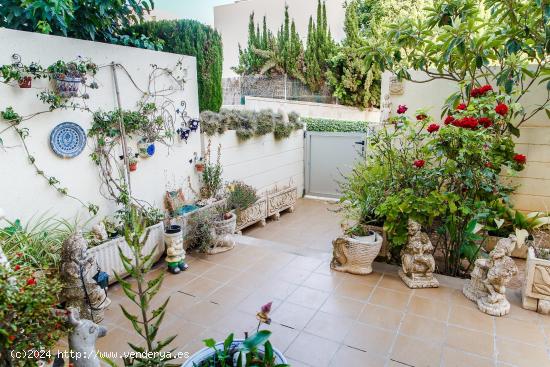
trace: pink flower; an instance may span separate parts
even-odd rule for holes
[[[272,306],[272,302],[269,302],[261,307],[261,312],[265,314],[269,314],[271,311]]]
[[[416,168],[420,168],[424,167],[425,163],[425,160],[419,159],[417,160],[415,160],[413,164]]]
[[[434,124],[430,124],[427,128],[427,131],[430,133],[437,132],[440,128],[441,127],[437,124],[433,123]]]
[[[397,109],[397,113],[400,114],[404,114],[408,109],[405,105],[399,105]]]

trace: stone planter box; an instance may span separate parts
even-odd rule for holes
[[[122,277],[129,276],[120,259],[118,247],[120,247],[124,255],[133,259],[132,251],[124,237],[119,237],[103,243],[95,247],[89,248],[89,253],[95,256],[98,265],[101,269],[109,274],[109,284],[116,282],[115,276],[115,272]],[[165,251],[164,236],[164,226],[162,222],[147,228],[149,232],[149,236],[142,250],[143,255],[149,254],[153,251],[152,261],[155,262],[161,258]]]
[[[523,308],[530,310],[537,311],[541,313],[548,314],[550,310],[550,260],[541,259],[536,257],[534,249],[530,246],[528,249],[525,273],[525,278],[522,290],[522,300]]]
[[[266,219],[268,215],[268,210],[267,197],[261,198],[254,204],[248,208],[237,212],[237,217],[236,232],[240,234],[243,229],[256,223],[260,222],[262,226],[266,226]]]
[[[219,207],[225,204],[225,199],[223,199],[206,206],[205,206],[193,211],[174,218],[170,220],[170,223],[181,226],[182,230],[182,234],[184,239],[184,246],[187,250],[188,242],[186,240],[188,232],[189,226],[188,227],[189,222],[193,217],[205,212],[214,211]]]
[[[296,186],[293,186],[267,195],[267,217],[272,217],[273,216],[275,220],[279,220],[281,212],[288,209],[291,214],[294,210],[297,199],[297,190]]]

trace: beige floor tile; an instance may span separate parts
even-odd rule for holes
[[[287,298],[287,302],[289,302],[313,309],[319,309],[324,303],[328,297],[329,293],[305,287],[299,287]]]
[[[397,310],[402,311],[406,309],[409,302],[410,294],[377,287],[374,291],[370,299],[370,303],[391,308]]]
[[[445,344],[450,347],[465,352],[474,354],[488,358],[493,358],[494,354],[494,339],[493,335],[453,326],[449,326],[447,330],[447,335]]]
[[[291,359],[287,358],[287,360],[291,367],[314,367],[312,366],[307,364]]]
[[[332,315],[324,312],[318,312],[307,325],[304,330],[315,335],[338,342],[342,342],[346,336],[355,321],[345,317]]]
[[[332,367],[384,367],[386,362],[387,358],[382,356],[371,353],[369,353],[342,345],[334,356],[332,361],[330,365]]]
[[[207,297],[207,300],[225,306],[235,307],[241,303],[245,298],[249,296],[250,291],[239,288],[232,286],[227,285],[223,286]]]
[[[385,355],[389,352],[393,341],[395,337],[395,331],[391,331],[385,330],[368,325],[358,323],[353,325],[344,341],[345,345],[365,351],[369,353],[373,353]]]
[[[550,366],[550,358],[546,350],[541,347],[538,347],[527,344],[520,343],[516,341],[507,339],[502,339],[497,337],[496,345],[497,351],[497,358],[499,362],[502,362],[512,364],[518,367],[535,367]]]
[[[446,322],[449,316],[450,304],[449,302],[439,302],[439,298],[426,298],[417,296],[416,292],[412,298],[408,309],[410,313],[429,318],[442,322]]]
[[[212,325],[225,315],[228,309],[220,305],[215,304],[208,301],[200,301],[189,308],[182,316],[187,320],[193,322],[200,325],[208,327]]]
[[[416,289],[414,295],[420,297],[426,298],[435,301],[450,304],[448,303],[452,303],[454,297],[458,291],[455,289],[443,286],[436,288],[432,288]]]
[[[279,350],[284,353],[286,350],[298,335],[299,331],[279,324],[273,321],[270,325],[262,325],[261,330],[265,329],[272,331],[272,336],[271,334],[270,340],[273,346]]]
[[[207,329],[203,326],[200,326],[196,324],[179,319],[174,319],[170,320],[165,320],[159,329],[158,340],[162,340],[172,336],[176,336],[173,342],[169,345],[169,349],[175,348],[180,349],[196,338]]]
[[[425,342],[425,341],[401,335],[397,339],[393,348],[390,358],[394,361],[416,367],[436,367],[440,366],[442,347],[438,345]]]
[[[465,307],[453,305],[450,312],[449,323],[450,324],[469,329],[471,329],[491,334],[493,334],[493,317],[485,314],[480,311],[476,309],[465,308]]]
[[[283,302],[281,299],[274,298],[261,292],[254,292],[244,299],[236,308],[242,311],[252,315],[256,315],[260,310],[262,306],[272,301],[272,312],[276,310]]]
[[[247,290],[254,290],[260,287],[265,281],[269,279],[269,278],[266,274],[249,271],[245,271],[240,273],[237,275],[226,284]]]
[[[340,274],[345,274],[349,275],[349,278],[355,282],[364,284],[374,288],[377,284],[378,285],[381,280],[383,276],[383,274],[375,271],[373,273],[366,275],[356,275],[352,274],[342,273]]]
[[[479,357],[465,352],[450,348],[446,347],[443,350],[443,362],[442,367],[494,367],[494,363],[493,359]]]
[[[463,291],[455,290],[450,297],[451,302],[451,306],[459,306],[470,309],[471,310],[478,310],[477,304],[471,301],[467,298],[466,298],[462,292]]]
[[[328,366],[331,360],[339,347],[338,343],[313,335],[305,333],[301,333],[289,347],[286,352],[286,355],[290,358],[309,364],[316,367],[323,367]]]
[[[222,283],[226,283],[241,273],[232,268],[222,265],[216,265],[202,274],[202,277]]]
[[[512,339],[521,342],[541,346],[545,346],[545,336],[539,324],[531,321],[526,321],[509,318],[504,318],[495,318],[496,334],[499,337]]]
[[[215,331],[220,332],[223,334],[228,335],[231,333],[235,333],[235,335],[241,335],[248,331],[250,334],[254,333],[258,325],[258,320],[253,316],[237,310],[232,310],[234,311],[230,311],[224,315],[216,322],[210,328]]]
[[[337,295],[352,298],[361,301],[367,301],[371,295],[373,288],[363,283],[352,280],[343,280],[337,288],[336,288],[334,293]]]
[[[331,292],[341,283],[341,279],[339,279],[330,275],[319,274],[317,273],[312,273],[303,283],[302,285],[311,288],[327,292]]]
[[[386,274],[384,274],[382,278],[378,284],[378,287],[381,287],[393,290],[407,293],[411,293],[415,290],[413,290],[407,287],[404,283],[398,276],[394,276]]]
[[[354,300],[336,295],[330,295],[320,309],[320,311],[339,316],[343,316],[354,319],[358,317],[362,310],[365,305],[361,301]]]
[[[388,308],[371,304],[367,304],[363,310],[359,317],[359,321],[371,325],[391,330],[397,330],[398,327],[404,314],[403,312]]]
[[[291,327],[298,330],[302,330],[309,322],[313,317],[316,311],[316,310],[291,303],[287,302],[278,307],[272,315],[272,319],[278,323],[285,326]]]
[[[214,263],[198,259],[189,264],[189,268],[184,272],[180,274],[177,274],[178,278],[181,275],[188,274],[192,274],[198,276],[213,268],[215,265]]]
[[[322,260],[307,257],[301,256],[297,256],[296,258],[291,261],[288,265],[288,267],[295,268],[303,270],[308,270],[312,272],[320,266],[323,262]]]
[[[167,312],[180,316],[184,316],[187,311],[190,308],[196,303],[199,302],[197,298],[179,292],[175,292],[175,293],[171,295],[166,308]],[[164,298],[159,297],[155,299],[155,305],[153,306],[158,306],[158,303],[163,301]]]
[[[295,268],[286,266],[279,271],[277,278],[280,280],[295,284],[300,285],[309,277],[312,271],[304,269]]]
[[[223,285],[223,283],[208,279],[200,277],[198,277],[186,284],[179,288],[178,291],[190,295],[194,296],[198,298],[205,298],[211,294]]]
[[[275,276],[262,283],[260,287],[254,292],[260,295],[260,293],[273,298],[281,299],[285,299],[297,289],[298,285],[277,279]]]
[[[399,330],[399,333],[433,343],[443,343],[447,326],[445,323],[422,317],[409,314],[407,314],[404,319]]]

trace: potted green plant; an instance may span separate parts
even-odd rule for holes
[[[137,165],[138,163],[137,158],[136,158],[132,156],[128,158],[128,161],[129,169],[132,173],[133,172],[137,170]]]
[[[87,74],[94,75],[97,71],[97,65],[86,59],[79,58],[75,61],[67,62],[60,60],[49,66],[47,70],[55,82],[57,91],[62,98],[69,98],[78,96],[80,85],[85,83]]]
[[[236,212],[237,220],[236,231],[240,231],[244,228],[258,222],[265,226],[267,215],[267,202],[266,197],[258,198],[255,188],[240,181],[234,181],[227,185],[227,190],[228,194],[227,199],[227,206]]]

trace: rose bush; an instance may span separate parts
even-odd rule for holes
[[[469,100],[458,102],[441,124],[435,121],[423,111],[415,112],[415,120],[404,116],[407,106],[399,106],[398,115],[373,136],[364,171],[374,168],[386,175],[377,180],[378,187],[363,188],[363,197],[368,196],[368,190],[374,190],[378,198],[383,191],[385,199],[372,202],[376,206],[363,211],[375,214],[365,220],[371,220],[373,216],[382,221],[393,246],[399,247],[407,242],[407,221],[409,217],[418,221],[434,233],[439,240],[435,245],[439,256],[443,258],[443,267],[438,271],[452,275],[460,275],[461,258],[468,258],[472,264],[481,247],[475,232],[492,217],[491,212],[498,205],[509,206],[509,195],[515,190],[506,178],[511,172],[522,170],[527,158],[514,151],[514,144],[508,126],[514,109],[507,105],[504,97],[494,93],[490,84],[473,88]],[[353,197],[348,190],[344,198]]]

